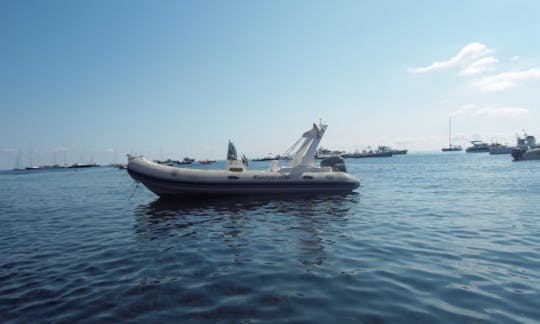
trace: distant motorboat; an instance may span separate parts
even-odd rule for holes
[[[186,157],[181,161],[176,161],[175,160],[176,164],[184,165],[191,164],[196,160],[188,157]]]
[[[315,159],[324,159],[333,156],[340,156],[346,152],[344,151],[332,150],[320,147],[315,153]]]
[[[199,160],[199,163],[203,165],[206,165],[211,164],[216,162],[215,160],[211,160],[205,159],[207,160]]]
[[[168,160],[155,160],[152,162],[163,165],[172,166],[179,161],[175,161],[171,159],[166,159]]]
[[[251,161],[258,162],[264,161],[268,161],[277,160],[275,157],[271,156],[266,156],[268,157],[256,158],[251,159]]]
[[[377,150],[377,152],[389,152],[393,155],[402,155],[407,154],[408,150],[406,149],[401,150],[397,149],[392,149],[391,147],[385,146],[379,146]]]
[[[361,152],[347,153],[346,153],[341,156],[344,158],[361,158],[380,157],[390,157],[393,155],[391,151],[375,151],[371,150],[367,151],[365,150]]]
[[[68,168],[85,168],[94,167],[98,167],[99,165],[94,162],[95,163],[76,163],[68,166]]]
[[[255,195],[278,194],[304,194],[315,193],[319,194],[348,193],[359,186],[359,180],[347,173],[343,159],[336,157],[322,160],[320,168],[313,166],[314,153],[328,125],[314,124],[312,128],[303,134],[302,138],[291,147],[290,152],[300,144],[293,156],[289,166],[279,167],[275,160],[268,171],[247,171],[247,158],[238,159],[234,145],[230,141],[227,157],[226,170],[216,170],[170,167],[151,162],[140,156],[134,156],[128,155],[128,172],[133,179],[144,184],[149,190],[162,197],[204,195]]]
[[[478,140],[477,140],[469,142],[474,146],[472,146],[467,148],[466,151],[468,153],[482,153],[489,152],[489,146],[488,144]]]
[[[124,170],[127,169],[127,165],[126,164],[118,163],[113,163],[109,165],[112,167],[114,167],[120,170]]]
[[[393,155],[406,155],[408,151],[408,149],[398,150],[400,149],[393,149],[392,152]]]
[[[293,158],[288,155],[280,155],[272,156],[270,152],[269,155],[265,157],[259,158],[254,158],[250,160],[256,162],[266,161],[270,161],[277,160],[275,161],[284,160],[290,160]]]
[[[494,143],[490,145],[489,146],[489,153],[492,154],[511,154],[513,147],[512,147],[498,143]]]

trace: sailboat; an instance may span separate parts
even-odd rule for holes
[[[16,159],[16,164],[14,169],[12,169],[18,171],[22,170],[26,170],[25,169],[23,166],[23,161],[22,150],[17,154]]]
[[[452,145],[451,142],[451,117],[449,117],[449,137],[448,135],[449,146],[447,147],[443,147],[442,150],[443,152],[462,151],[462,147],[459,145]]]

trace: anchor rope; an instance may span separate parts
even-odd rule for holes
[[[128,199],[129,200],[132,198],[138,188],[139,188],[140,182],[136,182],[136,186],[131,194]]]

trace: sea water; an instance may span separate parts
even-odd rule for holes
[[[346,161],[349,172],[360,179],[361,185],[353,194],[342,196],[286,197],[261,197],[167,201],[136,185],[126,172],[110,167],[40,171],[9,171],[0,173],[0,322],[202,322],[331,322],[539,322],[540,315],[540,161],[512,162],[509,155],[468,154],[458,153],[413,154],[383,158],[350,159]],[[251,162],[250,168],[266,168],[270,164]],[[220,168],[224,164],[218,162],[209,168]]]

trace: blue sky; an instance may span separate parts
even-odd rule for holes
[[[455,1],[446,3],[430,1],[37,1],[1,1],[0,7],[0,169],[14,167],[17,152],[22,150],[25,161],[29,160],[30,147],[41,163],[48,163],[65,148],[69,163],[92,159],[102,163],[123,159],[124,153],[142,153],[150,158],[191,156],[197,158],[225,159],[228,139],[232,139],[240,153],[253,157],[282,153],[319,117],[330,126],[321,144],[326,147],[348,150],[363,149],[367,146],[387,145],[408,148],[412,151],[435,151],[447,144],[449,115],[453,115],[454,143],[465,145],[471,138],[513,143],[515,132],[523,129],[540,138],[540,60],[540,1]]]

